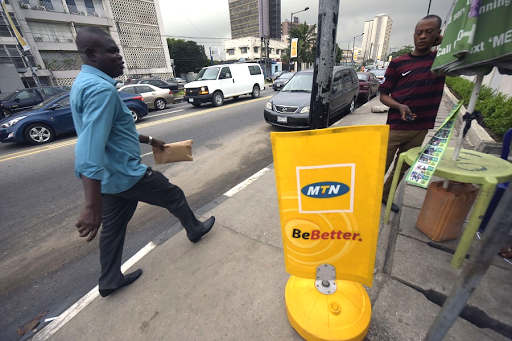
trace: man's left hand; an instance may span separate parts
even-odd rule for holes
[[[162,141],[157,139],[153,138],[151,144],[152,147],[158,148],[162,150],[163,152],[164,148],[165,142]]]

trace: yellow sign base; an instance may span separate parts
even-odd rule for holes
[[[315,280],[291,276],[287,283],[285,291],[285,297],[288,319],[293,328],[306,340],[363,340],[368,331],[371,318],[371,304],[368,294],[362,285],[353,281],[336,280],[337,288],[335,293],[328,295],[320,293],[315,287]]]

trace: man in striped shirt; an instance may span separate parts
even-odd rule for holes
[[[432,47],[439,44],[442,38],[441,33],[441,18],[435,15],[428,15],[419,21],[416,26],[414,36],[414,50],[391,61],[385,75],[385,80],[379,89],[381,102],[389,107],[387,123],[390,127],[386,164],[386,171],[389,168],[397,152],[402,153],[410,149],[421,145],[429,129],[433,129],[442,97],[445,77],[434,75],[430,70],[437,53],[431,51]],[[383,197],[383,203],[386,205],[398,157],[393,166],[393,170],[384,184]],[[405,164],[400,171],[400,181],[409,166]],[[398,212],[398,206],[393,203],[392,208],[393,212]]]

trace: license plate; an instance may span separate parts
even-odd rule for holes
[[[277,122],[282,123],[287,123],[287,117],[282,117],[278,116],[277,118]]]
[[[194,102],[194,99],[193,98],[189,98],[189,102],[192,103]]]

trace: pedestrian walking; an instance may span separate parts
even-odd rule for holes
[[[385,80],[379,87],[381,102],[389,107],[387,122],[390,128],[385,171],[387,171],[396,155],[407,151],[412,148],[421,146],[428,130],[434,128],[436,117],[443,93],[445,76],[434,75],[430,70],[438,51],[432,51],[432,47],[440,44],[442,39],[441,30],[442,19],[436,15],[427,15],[416,24],[414,35],[414,51],[392,60],[389,64],[385,74]],[[397,156],[391,172],[384,185],[382,202],[386,205],[398,158]],[[409,166],[405,162],[400,172],[400,181]],[[393,202],[391,210],[396,212],[400,209]]]
[[[70,101],[74,123],[78,136],[75,151],[75,173],[83,182],[85,198],[85,205],[76,223],[80,237],[87,238],[87,242],[93,240],[102,224],[99,244],[100,254],[101,274],[99,280],[99,294],[105,298],[121,287],[129,285],[142,274],[141,268],[125,276],[121,273],[121,260],[127,225],[134,213],[139,201],[163,207],[179,219],[186,231],[188,239],[192,242],[198,242],[213,226],[216,219],[212,216],[204,222],[199,221],[191,210],[181,189],[170,183],[168,179],[160,173],[141,163],[140,143],[147,143],[154,147],[163,149],[164,141],[137,133],[131,113],[119,96],[115,86],[116,82],[113,78],[123,74],[124,63],[118,47],[112,38],[103,30],[93,27],[84,27],[77,34],[76,43],[83,63],[82,68],[72,87]]]

